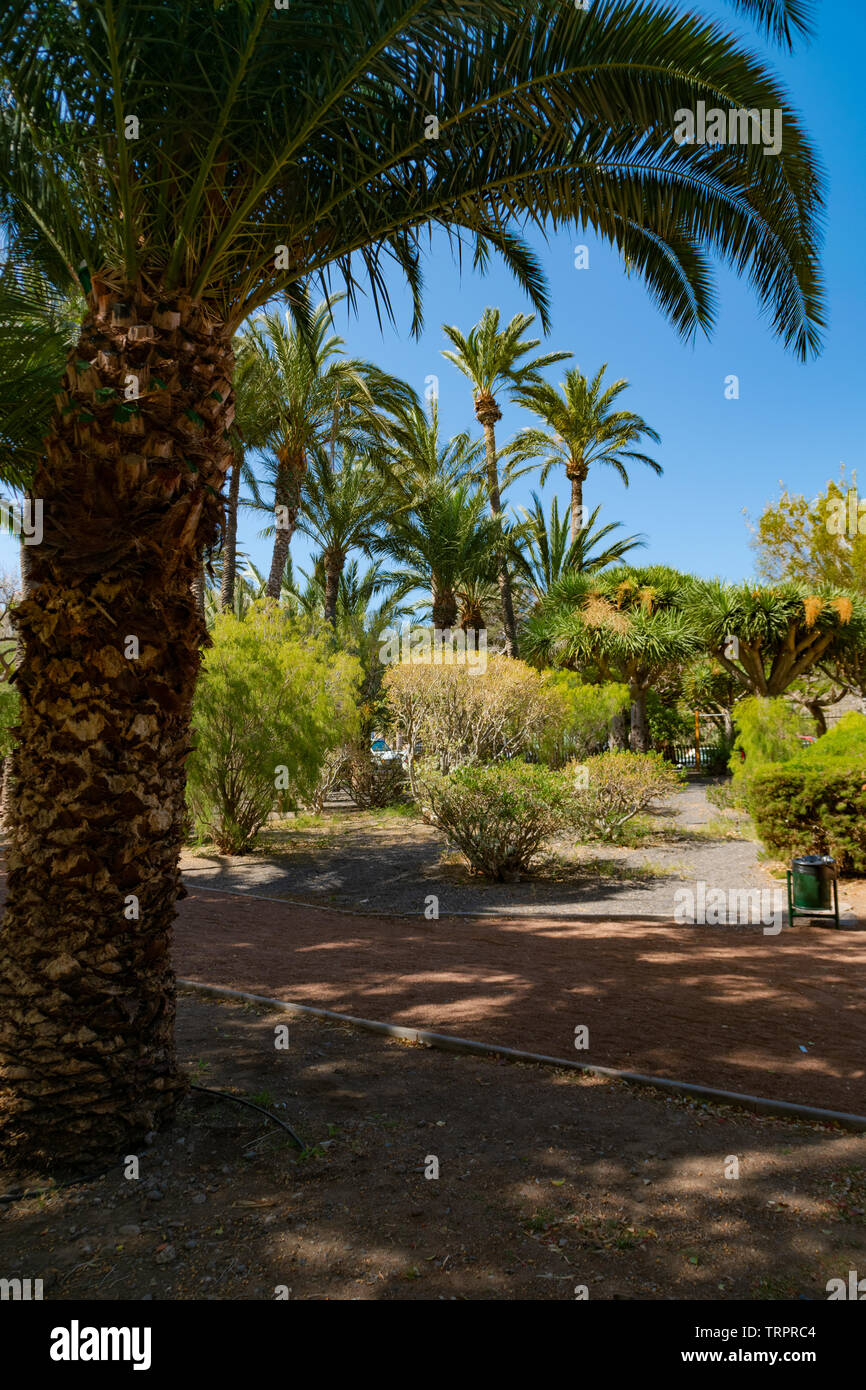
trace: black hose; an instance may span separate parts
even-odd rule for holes
[[[22,1200],[44,1196],[71,1187],[95,1181],[105,1176],[115,1165],[110,1163],[100,1171],[77,1177],[61,1183],[56,1183],[43,1188],[0,1194],[0,1205],[12,1204]],[[286,1130],[300,1151],[304,1151],[306,1146],[288,1124],[270,1112],[253,1103],[235,1095],[190,1083],[190,1088],[216,1097],[230,1100],[243,1105],[263,1115]]]
[[[190,1083],[190,1088],[213,1096],[233,1101],[243,1105],[263,1115],[268,1119],[279,1125],[288,1133],[300,1151],[304,1151],[307,1147],[287,1123],[267,1110],[243,1098],[230,1093],[209,1088]]]

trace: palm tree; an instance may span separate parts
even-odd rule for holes
[[[0,18],[0,219],[43,272],[75,278],[87,307],[56,394],[33,490],[44,501],[45,535],[31,558],[33,601],[21,605],[19,804],[9,857],[8,897],[0,945],[0,1102],[5,1156],[61,1172],[134,1151],[146,1133],[169,1122],[187,1086],[175,1060],[170,936],[178,891],[191,704],[205,630],[190,588],[203,553],[213,547],[223,515],[222,486],[233,457],[233,336],[250,316],[277,297],[308,323],[311,293],[336,273],[355,297],[364,281],[388,316],[387,265],[405,275],[420,326],[422,235],[442,226],[482,264],[500,255],[548,327],[548,300],[540,265],[516,228],[523,222],[586,226],[628,258],[679,332],[708,331],[715,313],[705,251],[747,274],[780,337],[802,357],[818,349],[823,316],[817,245],[823,194],[812,149],[795,116],[787,116],[783,151],[767,159],[760,144],[675,145],[675,110],[723,94],[731,107],[788,108],[776,78],[732,37],[654,0],[581,10],[544,1],[299,0],[285,8],[264,0],[5,0]],[[736,0],[783,40],[804,26],[785,0]],[[429,139],[428,112],[439,113],[439,139]]]
[[[256,413],[267,417],[264,468],[273,500],[271,505],[263,500],[260,483],[251,466],[246,473],[255,508],[276,514],[272,562],[267,585],[267,595],[277,599],[298,515],[307,468],[316,451],[346,443],[383,448],[389,410],[413,408],[416,395],[406,383],[385,373],[371,362],[343,357],[344,340],[332,332],[332,300],[319,303],[309,323],[294,328],[288,318],[271,312],[260,315],[245,335],[258,366],[254,384]]]
[[[236,413],[231,432],[233,453],[226,499],[225,520],[220,556],[220,610],[233,612],[236,574],[238,512],[241,482],[248,470],[247,452],[266,447],[271,419],[270,404],[262,387],[260,361],[248,335],[237,335],[234,343],[236,364],[234,383]]]
[[[626,487],[629,483],[628,464],[641,462],[660,474],[664,471],[657,462],[634,447],[645,437],[656,443],[660,442],[660,436],[636,413],[611,409],[629,383],[621,378],[604,388],[603,380],[608,364],[604,364],[590,382],[577,368],[568,371],[559,390],[545,382],[524,384],[515,391],[516,398],[544,420],[549,429],[532,428],[521,432],[514,444],[523,456],[543,457],[541,483],[545,482],[552,468],[563,465],[571,486],[571,539],[575,542],[584,523],[583,502],[583,484],[591,466],[604,463],[617,471]]]
[[[541,382],[540,372],[546,367],[569,357],[568,352],[554,352],[523,360],[540,345],[540,340],[523,337],[534,321],[535,315],[518,314],[501,330],[499,309],[487,308],[478,322],[465,337],[455,326],[443,325],[443,330],[455,349],[442,352],[469,380],[473,388],[475,414],[484,431],[489,501],[492,515],[497,518],[502,510],[495,426],[502,417],[496,395],[506,388],[514,395],[518,390]],[[506,560],[502,555],[498,574],[507,653],[514,656],[518,655],[517,636],[510,576]]]
[[[298,528],[321,546],[321,556],[324,573],[324,617],[336,631],[338,596],[349,552],[353,549],[369,547],[383,516],[380,475],[369,456],[357,453],[350,447],[345,447],[337,467],[326,451],[318,451],[307,473]]]
[[[638,534],[615,540],[602,549],[597,549],[622,523],[608,523],[595,529],[601,509],[598,505],[575,538],[570,539],[568,521],[560,517],[558,499],[553,496],[549,518],[545,514],[541,497],[533,491],[533,511],[522,510],[526,519],[524,546],[517,553],[517,573],[536,600],[544,599],[556,582],[567,572],[591,573],[621,561],[634,549],[644,547],[647,542]]]
[[[504,543],[498,517],[485,516],[485,496],[465,482],[454,485],[438,480],[430,483],[414,503],[392,515],[386,533],[372,542],[374,552],[390,556],[399,562],[400,568],[387,576],[400,598],[423,586],[431,592],[431,615],[433,628],[444,632],[454,629],[459,610],[458,592],[474,580],[494,580],[497,570],[497,553]]]
[[[482,446],[464,431],[443,441],[440,432],[438,405],[434,399],[426,409],[417,403],[407,410],[396,412],[391,424],[390,435],[381,458],[381,466],[389,494],[400,504],[414,499],[432,483],[455,484],[462,482],[479,482],[483,476],[481,466]]]

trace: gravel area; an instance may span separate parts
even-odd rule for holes
[[[709,837],[708,823],[720,824],[726,817],[708,802],[704,783],[692,783],[655,808],[651,816],[653,831],[638,848],[595,846],[577,847],[562,839],[552,846],[556,859],[519,883],[493,884],[472,876],[448,853],[445,837],[419,820],[392,815],[336,810],[319,826],[294,828],[270,837],[264,852],[238,857],[186,853],[183,864],[187,885],[302,900],[372,913],[417,915],[429,893],[437,895],[441,915],[531,915],[542,908],[546,915],[578,916],[673,917],[676,889],[702,882],[709,888],[744,889],[780,887],[758,860],[758,844],[747,838]],[[730,837],[737,834],[737,822],[731,821]]]

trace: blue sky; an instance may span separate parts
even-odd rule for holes
[[[638,562],[665,562],[683,569],[735,579],[752,574],[753,564],[745,511],[755,517],[778,494],[780,478],[793,490],[815,495],[843,464],[863,477],[862,383],[866,286],[863,267],[866,188],[861,162],[866,139],[863,93],[854,56],[866,47],[866,8],[846,0],[819,0],[817,37],[791,57],[772,49],[724,4],[698,0],[694,8],[721,18],[781,74],[823,160],[828,180],[828,209],[824,260],[830,323],[822,357],[801,365],[774,338],[747,284],[718,268],[718,322],[712,338],[685,344],[653,304],[639,279],[626,277],[617,255],[591,237],[563,231],[548,241],[532,238],[550,283],[553,325],[545,346],[572,351],[574,363],[589,374],[606,361],[611,375],[627,377],[632,386],[622,404],[642,414],[663,436],[655,454],[666,470],[661,478],[637,464],[628,490],[610,469],[589,475],[584,501],[603,506],[602,519],[623,521],[625,532],[643,531],[649,543]],[[468,331],[487,305],[498,305],[504,319],[531,308],[502,266],[494,265],[486,277],[459,271],[444,236],[438,236],[425,262],[425,329],[419,340],[410,338],[408,298],[395,277],[392,288],[398,323],[380,328],[370,303],[350,318],[342,304],[336,311],[337,327],[352,354],[371,358],[409,380],[422,395],[428,375],[438,375],[441,424],[449,434],[465,427],[477,432],[468,381],[440,355],[443,321]],[[260,523],[251,513],[241,513],[239,543],[259,567],[267,568],[271,542],[256,538]],[[502,439],[529,421],[527,415],[503,402]],[[1,537],[0,567],[17,568],[17,544]],[[307,569],[310,544],[301,536],[293,541],[294,563]],[[524,505],[537,479],[521,480],[507,500]],[[579,240],[589,246],[589,269],[574,269],[574,247]],[[565,480],[550,478],[543,495],[567,499]],[[739,400],[724,399],[725,377],[739,377]]]

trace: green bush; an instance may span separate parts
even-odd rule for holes
[[[848,760],[814,756],[814,749],[810,748],[803,755],[782,764],[761,768],[749,781],[748,806],[758,834],[767,849],[781,858],[807,853],[832,855],[842,873],[860,873],[866,871],[866,755],[853,768]]]
[[[581,764],[572,764],[566,771],[571,773],[573,786],[571,820],[579,835],[583,838],[615,843],[621,835],[622,827],[641,811],[647,809],[653,801],[670,793],[682,784],[685,775],[655,753],[642,754],[625,751],[610,751],[591,758]]]
[[[733,708],[733,718],[737,731],[730,762],[730,768],[735,778],[750,777],[763,765],[782,762],[796,755],[802,748],[800,736],[812,732],[813,721],[805,710],[794,707],[784,699],[750,696],[740,700]]]
[[[536,751],[538,759],[553,767],[561,767],[571,759],[587,757],[605,747],[613,718],[629,708],[629,695],[627,686],[613,682],[596,685],[584,682],[576,673],[565,671],[544,672],[547,687],[556,694],[557,700],[550,713]]]
[[[315,638],[293,627],[291,620],[271,603],[256,605],[242,622],[227,613],[217,619],[194,701],[193,722],[196,742],[188,764],[188,803],[198,834],[213,839],[222,853],[239,853],[249,848],[279,798],[285,808],[313,798],[326,753],[357,735],[358,715],[355,701],[361,672],[355,659],[331,651],[327,637]]]
[[[443,830],[466,858],[473,870],[499,882],[528,869],[546,839],[568,820],[569,790],[563,776],[544,767],[516,760],[487,766],[465,766],[447,775],[428,773],[420,786],[420,801],[426,817]]]
[[[407,799],[407,776],[401,761],[396,759],[385,762],[375,758],[366,745],[354,745],[345,751],[343,770],[343,780],[359,810],[380,809],[400,803]]]
[[[800,750],[797,756],[798,760],[805,759],[811,763],[818,759],[845,758],[850,762],[856,759],[866,759],[866,715],[850,710],[832,727],[813,744]]]

